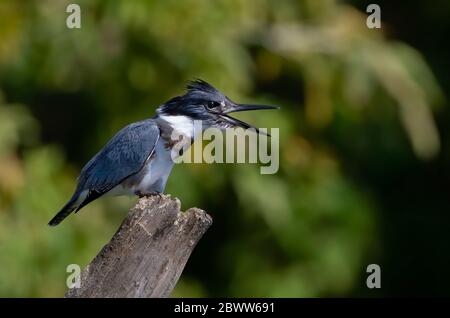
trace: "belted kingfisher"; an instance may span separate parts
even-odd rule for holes
[[[228,128],[237,127],[258,129],[244,122],[229,116],[230,112],[278,108],[273,106],[236,104],[207,82],[197,79],[188,83],[186,94],[171,99],[157,108],[157,115],[152,118],[128,125],[117,133],[83,168],[78,178],[78,182],[75,192],[71,198],[49,223],[50,227],[57,225],[73,211],[77,212],[86,205],[105,194],[149,196],[163,192],[174,163],[170,153],[174,143],[171,136],[174,131],[179,135],[193,141],[197,135],[194,131],[194,120],[202,120],[202,127]]]

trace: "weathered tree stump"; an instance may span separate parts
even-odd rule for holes
[[[141,198],[125,219],[111,240],[81,273],[81,281],[80,288],[72,288],[66,293],[66,297],[101,297],[105,298],[116,297],[168,297],[175,286],[194,247],[212,223],[212,218],[205,212],[194,207],[184,212],[180,212],[180,201],[167,195]]]

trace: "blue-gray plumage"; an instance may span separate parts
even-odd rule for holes
[[[226,114],[239,111],[277,108],[272,106],[236,104],[219,91],[209,84],[201,80],[195,80],[188,84],[186,94],[174,98],[158,107],[156,116],[150,119],[131,124],[121,130],[85,165],[80,174],[75,192],[70,200],[56,215],[48,224],[52,226],[57,225],[71,213],[76,212],[92,201],[105,194],[120,195],[133,195],[144,196],[163,192],[174,163],[171,154],[171,149],[177,142],[171,139],[171,135],[174,130],[192,141],[197,135],[194,131],[194,120],[202,120],[202,128],[214,127],[221,128],[238,127],[258,129]]]

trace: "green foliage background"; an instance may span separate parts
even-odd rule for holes
[[[280,127],[280,171],[274,175],[260,175],[258,165],[176,165],[165,192],[181,198],[184,209],[195,205],[209,211],[215,223],[197,247],[173,296],[281,296],[286,297],[407,295],[411,294],[446,295],[449,279],[435,273],[450,263],[445,251],[449,244],[448,187],[448,113],[444,93],[422,53],[411,45],[396,39],[398,6],[380,2],[388,21],[380,31],[366,28],[365,1],[304,0],[142,1],[76,1],[82,8],[82,29],[69,30],[66,26],[66,6],[74,1],[22,1],[4,0],[0,2],[0,297],[60,297],[65,293],[66,265],[74,263],[84,266],[112,236],[136,198],[115,198],[98,200],[54,229],[45,225],[72,194],[77,174],[85,162],[119,129],[129,123],[153,116],[156,106],[182,92],[185,81],[197,77],[210,81],[237,101],[282,105],[281,111],[244,114],[240,117],[262,127]],[[381,264],[383,289],[376,291],[365,289],[366,266],[371,263]],[[441,82],[450,77],[439,67],[447,48],[430,45],[427,51]],[[418,16],[448,21],[449,6],[443,6],[441,14],[416,8]],[[399,34],[412,43],[416,39],[400,28]]]

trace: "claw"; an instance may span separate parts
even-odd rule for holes
[[[140,198],[147,197],[158,196],[160,198],[162,197],[162,193],[160,192],[146,192],[136,191],[135,194]]]

